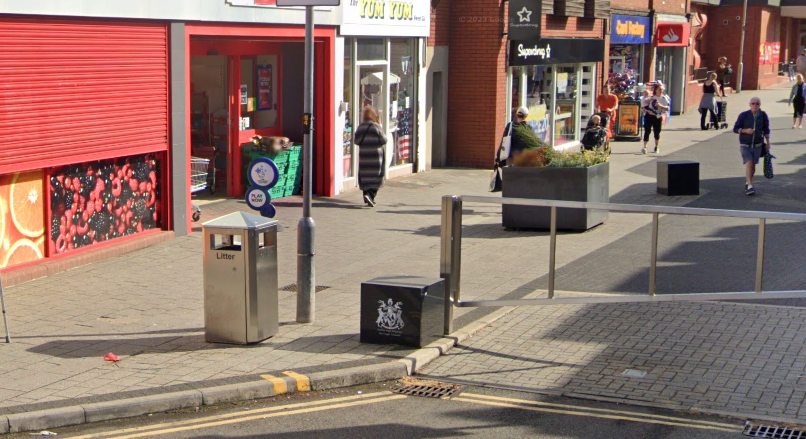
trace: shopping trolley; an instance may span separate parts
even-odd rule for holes
[[[716,124],[710,124],[716,129],[725,129],[729,128],[727,117],[727,102],[720,98],[717,102]]]
[[[208,186],[208,176],[210,164],[210,160],[205,158],[191,157],[191,193],[196,193],[205,190]],[[191,203],[191,213],[193,222],[199,221],[201,214],[201,210],[195,203]]]

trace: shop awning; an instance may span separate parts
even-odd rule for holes
[[[372,85],[383,86],[383,72],[375,72],[361,79],[361,85]],[[400,84],[400,77],[392,73],[389,73],[391,84]]]

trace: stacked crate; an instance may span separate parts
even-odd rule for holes
[[[286,171],[287,169],[289,156],[287,151],[282,151],[274,155],[267,156],[274,162],[277,167],[279,176],[276,185],[269,190],[269,192],[271,199],[275,199],[284,197],[286,180]]]
[[[288,150],[284,150],[274,154],[262,152],[253,149],[251,145],[242,145],[243,163],[244,168],[243,173],[244,184],[248,185],[247,176],[247,170],[249,163],[256,158],[262,157],[266,157],[272,160],[277,167],[279,176],[276,185],[268,191],[272,199],[277,199],[293,195],[297,195],[301,193],[302,170],[301,153],[301,145],[294,145]]]
[[[288,161],[285,176],[286,175],[284,196],[297,195],[301,193],[302,169],[302,164],[301,145],[294,145],[288,153]]]

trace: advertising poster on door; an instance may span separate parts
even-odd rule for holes
[[[537,136],[539,140],[550,144],[551,140],[551,131],[549,113],[546,104],[541,104],[537,105],[528,105],[529,113],[526,122],[530,126]]]
[[[775,42],[769,43],[760,43],[759,48],[759,65],[777,65],[780,60],[780,42]]]
[[[272,79],[273,67],[272,65],[265,65],[258,68],[258,86],[259,90],[258,95],[258,110],[270,110],[273,106],[273,83]]]
[[[44,206],[46,199],[44,192],[44,172],[40,170],[29,172],[11,174],[0,176],[0,268],[7,268],[38,260],[44,258],[45,228],[45,213]]]

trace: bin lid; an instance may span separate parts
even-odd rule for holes
[[[202,224],[203,228],[237,229],[242,230],[251,230],[265,228],[269,226],[277,224],[277,221],[248,213],[244,212],[235,212],[209,221]]]

